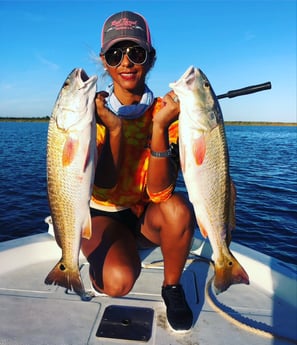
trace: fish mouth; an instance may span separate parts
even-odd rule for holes
[[[195,83],[197,78],[202,78],[202,79],[204,82],[205,86],[210,86],[210,84],[206,76],[201,69],[197,68],[192,65],[184,72],[184,73],[177,82],[171,84],[174,86],[184,83],[191,89],[195,88]]]
[[[174,88],[185,82],[188,84],[193,81],[195,72],[195,70],[194,66],[190,66],[178,80],[168,85],[172,88]]]
[[[184,79],[186,84],[190,87],[191,87],[194,85],[197,78],[202,78],[203,82],[205,87],[210,87],[210,84],[206,76],[201,69],[197,68],[193,67],[195,66],[190,66],[181,78],[182,79]]]
[[[181,79],[182,81],[183,79],[188,86],[192,85],[195,80],[195,78],[196,72],[195,74],[196,68],[195,70],[194,66],[190,66],[182,76]]]
[[[85,71],[81,68],[79,70],[78,68],[77,74],[81,79],[84,83],[86,81],[89,80],[89,77]]]
[[[179,88],[180,85],[181,87],[184,85],[185,85],[190,89],[194,89],[195,87],[195,82],[198,75],[202,74],[202,72],[200,69],[196,68],[192,65],[191,65],[177,81],[173,83],[169,83],[171,84],[169,86],[174,89],[175,88]]]
[[[83,68],[77,68],[76,71],[76,78],[80,81],[81,87],[83,87],[89,84],[92,84],[96,82],[97,81],[97,77],[98,76],[94,75],[90,77],[88,75]]]

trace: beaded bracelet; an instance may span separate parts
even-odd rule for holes
[[[173,156],[172,151],[172,150],[170,147],[168,150],[160,152],[155,151],[151,150],[151,156],[158,158],[162,158],[171,157]]]

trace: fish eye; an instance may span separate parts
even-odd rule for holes
[[[212,120],[216,119],[216,115],[215,112],[212,111],[210,114],[210,119]]]
[[[211,85],[207,82],[204,82],[204,86],[205,88],[209,88],[210,86]]]

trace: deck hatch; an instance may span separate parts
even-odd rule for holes
[[[141,341],[146,342],[150,339],[152,332],[153,319],[154,315],[154,310],[150,308],[136,307],[123,306],[109,305],[105,310],[103,316],[96,334],[97,337],[131,340],[136,341]]]

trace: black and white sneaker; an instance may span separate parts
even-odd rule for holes
[[[162,288],[162,297],[166,305],[167,309],[166,313],[168,322],[172,329],[177,332],[186,332],[190,330],[192,326],[193,322],[193,316],[192,312],[187,303],[184,292],[183,287],[179,284],[177,285],[168,285]]]

